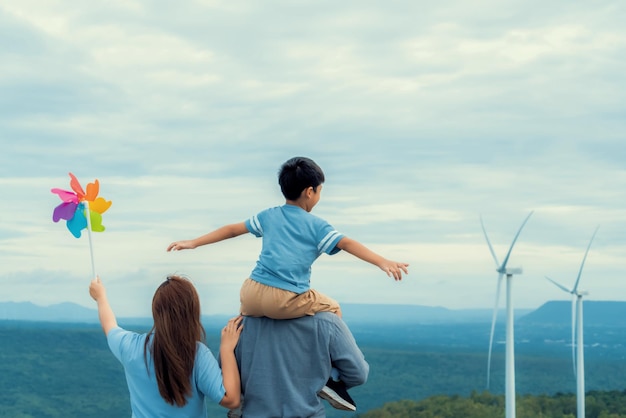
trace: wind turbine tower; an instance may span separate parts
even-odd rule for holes
[[[568,293],[572,294],[572,356],[574,372],[577,382],[577,418],[585,418],[585,389],[584,366],[583,317],[583,296],[588,295],[588,292],[578,289],[579,284],[583,268],[591,245],[599,227],[596,227],[585,252],[573,289],[569,289],[566,287],[547,277],[546,278],[558,287]]]
[[[499,262],[486,232],[482,218],[480,219],[483,232],[491,253],[496,265],[496,271],[498,275],[495,303],[492,320],[489,345],[487,376],[487,389],[489,386],[491,358],[494,334],[502,282],[503,277],[506,276],[506,314],[505,373],[505,404],[506,418],[515,418],[515,371],[514,348],[514,313],[512,299],[512,276],[522,274],[522,268],[508,268],[507,265],[513,248],[523,228],[534,211],[531,211],[524,220],[517,232],[502,263]]]

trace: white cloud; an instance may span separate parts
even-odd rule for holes
[[[209,309],[232,311],[237,305],[238,286],[254,265],[261,241],[247,237],[190,252],[167,254],[164,247],[174,239],[191,238],[226,223],[242,221],[259,210],[283,202],[275,178],[280,164],[293,155],[311,155],[327,173],[322,200],[313,212],[325,218],[339,230],[390,257],[411,261],[411,274],[400,284],[390,283],[380,271],[346,255],[323,258],[314,267],[314,285],[343,302],[372,301],[489,308],[493,302],[495,271],[478,221],[481,213],[498,254],[505,252],[520,222],[530,210],[535,210],[516,247],[511,261],[524,266],[525,274],[516,281],[516,305],[533,307],[559,295],[543,278],[547,273],[568,279],[574,273],[592,231],[601,225],[585,269],[585,285],[596,298],[613,298],[622,291],[626,171],[623,161],[626,128],[620,106],[624,101],[624,57],[626,34],[615,3],[586,4],[482,1],[478,3],[344,2],[270,3],[206,1],[152,4],[127,1],[72,3],[62,1],[26,0],[0,3],[0,225],[0,280],[3,300],[72,301],[90,305],[85,289],[91,270],[87,240],[73,238],[62,224],[51,223],[51,211],[59,201],[48,189],[68,186],[67,171],[73,171],[83,183],[100,178],[102,195],[114,203],[103,219],[108,231],[93,236],[98,271],[109,281],[117,311],[144,312],[156,285],[170,271],[185,271],[201,285]]]

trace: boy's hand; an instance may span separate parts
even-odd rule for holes
[[[186,249],[193,249],[197,247],[193,244],[193,240],[184,240],[182,241],[177,241],[170,244],[167,249],[168,252],[172,251],[176,251]]]
[[[402,272],[408,275],[408,268],[409,264],[407,263],[397,262],[389,260],[385,260],[385,261],[381,263],[378,267],[386,273],[389,277],[393,277],[396,282],[402,280]]]
[[[229,351],[234,351],[240,336],[243,326],[242,321],[243,317],[241,315],[230,319],[226,325],[222,330],[221,335],[221,349]]]
[[[89,289],[89,292],[92,298],[96,301],[97,301],[104,296],[106,296],[106,290],[99,277],[96,277],[91,281]]]

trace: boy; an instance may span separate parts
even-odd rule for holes
[[[310,213],[320,199],[324,175],[320,167],[311,159],[304,157],[294,157],[283,164],[279,172],[279,185],[286,200],[284,205],[264,210],[244,222],[227,225],[194,239],[172,242],[166,251],[190,249],[242,235],[249,232],[263,239],[261,254],[249,278],[245,280],[240,293],[242,315],[280,319],[296,318],[328,310],[341,316],[340,306],[335,300],[310,288],[311,265],[323,253],[331,255],[343,250],[365,261],[375,265],[397,281],[402,280],[402,272],[408,275],[408,264],[389,260],[377,254],[358,242],[341,234],[324,220]],[[330,392],[326,386],[320,394],[336,408],[354,410],[353,402],[344,403],[340,395]],[[343,397],[352,401],[340,385],[335,392],[344,393]],[[330,379],[327,386],[335,387],[337,383]],[[327,398],[329,392],[332,399]]]

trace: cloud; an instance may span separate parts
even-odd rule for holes
[[[236,310],[238,287],[255,263],[261,241],[248,237],[189,252],[168,255],[164,250],[171,240],[195,237],[223,224],[242,221],[264,208],[283,203],[275,176],[282,162],[295,155],[312,156],[326,172],[323,197],[314,212],[343,232],[391,258],[410,260],[412,267],[408,278],[396,287],[374,267],[347,256],[321,258],[314,266],[314,285],[343,302],[378,301],[489,308],[493,302],[493,265],[479,224],[481,214],[497,253],[504,253],[525,214],[535,210],[516,247],[511,261],[524,266],[516,306],[537,306],[550,297],[560,297],[542,277],[546,274],[571,277],[594,228],[601,225],[584,272],[593,296],[606,299],[619,294],[624,246],[626,171],[624,164],[624,56],[626,41],[621,10],[613,1],[590,4],[514,2],[504,6],[496,1],[425,3],[365,1],[359,2],[226,2],[214,0],[177,2],[99,1],[73,5],[65,1],[24,0],[0,5],[0,254],[2,298],[48,302],[68,300],[91,304],[84,290],[91,271],[88,241],[71,237],[62,223],[51,223],[51,211],[59,201],[48,189],[68,186],[67,172],[73,171],[84,184],[98,177],[102,195],[114,202],[102,221],[108,230],[93,237],[97,268],[109,282],[121,312],[145,312],[156,283],[168,272],[183,271],[199,281],[211,309]]]

